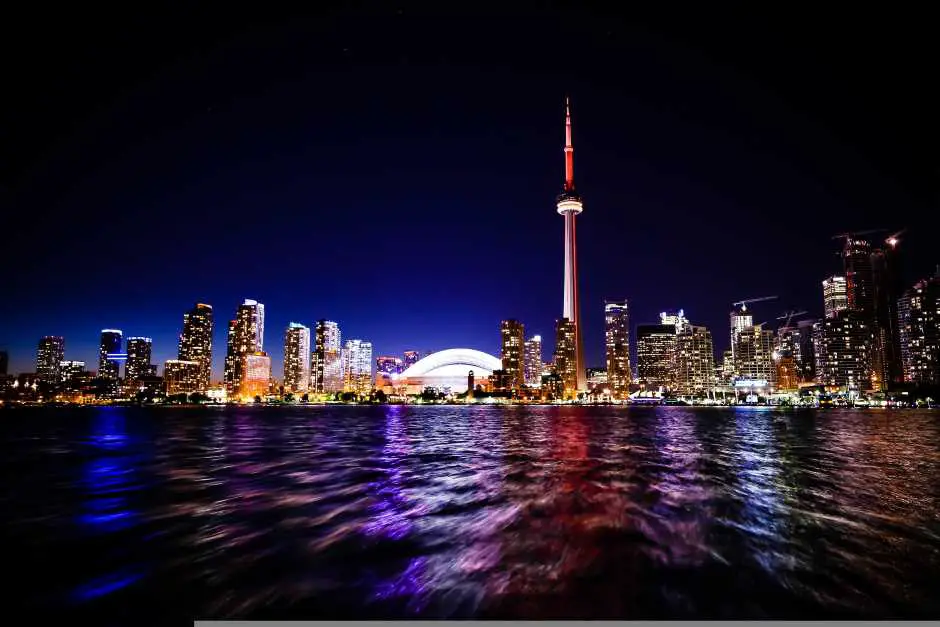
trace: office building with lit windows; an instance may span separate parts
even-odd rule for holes
[[[824,306],[824,314],[826,318],[834,317],[838,312],[848,308],[848,295],[846,283],[846,278],[843,276],[834,275],[822,281]]]
[[[605,302],[605,346],[606,368],[606,383],[613,398],[624,398],[628,396],[632,379],[632,374],[630,362],[630,336],[629,309],[627,300]]]
[[[883,383],[881,387],[885,388],[904,382],[904,377],[899,324],[899,302],[905,292],[899,247],[900,241],[895,235],[886,239],[883,246],[873,251],[872,258],[875,304],[875,341],[880,359],[878,375]]]
[[[271,359],[266,353],[259,351],[245,354],[242,360],[243,368],[238,396],[242,402],[251,402],[259,397],[263,398],[268,394],[271,384]]]
[[[540,335],[534,335],[530,339],[526,340],[524,348],[524,378],[526,386],[535,387],[540,387],[543,370],[542,355],[542,339]]]
[[[556,321],[556,339],[554,355],[554,371],[561,379],[565,394],[570,396],[578,391],[579,383],[578,379],[577,338],[577,332],[575,324],[567,318],[562,318]],[[586,386],[586,372],[584,376]]]
[[[126,344],[127,354],[125,365],[125,383],[131,386],[135,385],[145,378],[156,376],[156,364],[151,364],[152,352],[152,340],[148,337],[129,337]]]
[[[508,389],[515,390],[521,387],[525,382],[524,369],[525,357],[524,353],[525,341],[525,334],[524,325],[517,320],[510,319],[501,321],[500,329],[501,347],[501,358],[502,368],[505,372]]]
[[[774,340],[774,333],[758,325],[742,328],[735,336],[735,343],[733,347],[734,357],[734,377],[736,381],[766,382],[767,386],[773,384],[776,379],[776,368],[773,360]]]
[[[676,390],[681,394],[693,396],[705,396],[713,389],[716,383],[715,378],[715,363],[712,336],[709,330],[705,327],[688,324],[682,324],[676,338],[676,375],[675,382]]]
[[[822,367],[822,376],[819,382],[830,388],[841,391],[863,391],[871,388],[871,359],[872,343],[871,324],[866,315],[855,310],[847,309],[823,321],[823,342],[821,359]]]
[[[60,362],[59,376],[59,380],[65,389],[73,389],[73,383],[79,380],[83,380],[86,374],[86,365],[84,361],[68,360],[64,360]]]
[[[164,361],[164,372],[163,376],[166,394],[170,396],[180,394],[186,394],[201,391],[202,364],[196,361],[172,359]]]
[[[265,310],[263,304],[251,299],[247,299],[237,309],[235,319],[230,321],[227,342],[227,348],[224,369],[224,383],[230,397],[240,396],[243,388],[243,378],[246,371],[246,356],[263,353],[263,345]]]
[[[920,281],[904,293],[898,304],[900,345],[904,382],[920,385],[940,385],[940,270],[937,275],[930,279]]]
[[[341,334],[337,323],[329,320],[319,320],[315,327],[315,344],[312,352],[311,377],[311,391],[318,394],[332,394],[343,390],[343,372]]]
[[[343,392],[351,392],[360,396],[366,396],[371,393],[373,386],[372,359],[372,343],[358,339],[351,339],[346,342],[342,353],[343,375]]]
[[[640,385],[649,390],[674,389],[676,382],[677,334],[674,325],[651,324],[637,326],[636,334],[637,350],[637,373]]]
[[[100,334],[99,351],[98,377],[111,380],[117,380],[120,375],[120,362],[125,359],[125,355],[121,352],[123,341],[123,331],[116,329],[103,329]]]
[[[380,356],[376,358],[376,370],[377,374],[390,375],[397,375],[403,373],[403,364],[402,359],[392,356]]]
[[[310,329],[302,324],[290,322],[285,333],[283,360],[283,384],[286,392],[293,393],[306,393],[309,389],[311,378],[311,362]]]
[[[56,384],[60,382],[61,363],[64,359],[64,338],[60,336],[44,336],[39,341],[37,350],[36,369],[36,375],[38,379],[50,384]]]
[[[179,338],[178,347],[178,361],[194,361],[200,364],[197,391],[205,391],[210,388],[212,364],[213,329],[214,323],[212,305],[197,303],[193,308],[184,314],[182,331]]]

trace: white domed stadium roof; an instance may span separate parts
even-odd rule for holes
[[[415,363],[404,371],[400,376],[406,378],[441,377],[466,376],[469,370],[474,370],[476,376],[487,377],[491,375],[493,370],[501,369],[502,365],[500,359],[481,351],[464,348],[453,348],[432,353]]]

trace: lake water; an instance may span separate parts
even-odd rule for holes
[[[215,618],[437,617],[574,618],[940,618],[940,413],[928,411],[793,410],[665,407],[320,406],[288,408],[130,408],[22,409],[0,411],[0,448],[5,610],[88,617],[101,625]]]

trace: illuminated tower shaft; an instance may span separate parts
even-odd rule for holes
[[[577,377],[577,390],[586,390],[586,375],[583,359],[582,330],[580,323],[580,315],[577,262],[576,225],[577,216],[583,211],[581,199],[575,190],[573,175],[573,148],[571,134],[570,106],[566,98],[566,127],[565,164],[566,175],[563,193],[558,197],[557,210],[565,219],[565,263],[563,297],[563,316],[575,324],[575,340],[573,360],[576,365]]]

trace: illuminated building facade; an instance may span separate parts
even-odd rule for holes
[[[554,356],[554,370],[561,378],[566,395],[571,395],[578,391],[577,330],[575,324],[567,318],[561,318],[556,323],[556,342]]]
[[[846,278],[843,276],[834,275],[822,281],[824,306],[824,313],[826,318],[834,317],[838,312],[848,308],[848,295]]]
[[[797,326],[798,330],[798,337],[797,346],[799,350],[795,355],[797,359],[800,380],[804,382],[810,382],[814,380],[816,376],[816,369],[814,333],[813,330],[817,320],[808,319],[799,321]]]
[[[329,320],[319,320],[315,328],[315,344],[312,357],[311,374],[311,390],[318,394],[332,394],[343,390],[343,372],[341,334],[337,323]]]
[[[898,304],[904,293],[904,288],[899,247],[900,242],[896,236],[891,236],[884,242],[884,246],[874,251],[872,257],[875,303],[875,341],[878,346],[881,360],[879,373],[885,387],[905,381],[901,349]]]
[[[230,397],[240,396],[243,388],[243,378],[246,371],[246,356],[263,352],[264,319],[265,315],[264,305],[252,299],[247,299],[237,309],[235,319],[230,322],[224,371],[224,380],[226,389]]]
[[[524,370],[525,356],[524,352],[525,344],[525,334],[524,325],[519,321],[511,319],[501,321],[500,329],[501,347],[501,359],[502,369],[506,373],[508,389],[515,390],[521,387],[525,382]]]
[[[57,384],[60,380],[61,364],[64,359],[64,338],[60,336],[44,336],[39,341],[37,350],[36,369],[36,375],[39,380],[52,384]]]
[[[754,381],[766,381],[769,385],[776,381],[776,369],[773,359],[774,335],[772,331],[765,330],[760,326],[749,326],[739,331],[735,336],[734,355],[734,374],[735,380]]]
[[[845,275],[847,302],[847,308],[860,313],[864,319],[873,317],[875,298],[871,243],[866,240],[847,237],[842,252]]]
[[[904,293],[899,303],[899,320],[900,348],[904,381],[910,383],[924,385],[940,385],[940,270],[937,275],[930,279],[920,281]]]
[[[676,390],[682,394],[696,396],[705,396],[715,387],[715,365],[712,335],[708,329],[702,326],[691,325],[687,323],[681,324],[681,331],[677,333],[676,342]]]
[[[690,324],[689,320],[684,315],[684,310],[681,309],[676,312],[660,312],[660,325],[671,325],[675,327],[675,331],[677,335],[684,333],[689,328]]]
[[[530,339],[525,341],[524,350],[524,381],[527,386],[533,387],[537,387],[541,385],[541,378],[543,369],[542,356],[542,340],[540,335],[534,335]]]
[[[825,328],[825,320],[820,320],[813,323],[811,332],[814,358],[814,379],[817,383],[824,384],[825,379],[826,357]]]
[[[569,375],[558,370],[565,382],[566,389],[582,391],[586,388],[586,373],[584,367],[578,284],[576,221],[577,217],[584,209],[580,196],[575,189],[573,173],[573,149],[571,127],[570,107],[566,98],[565,182],[562,193],[557,197],[557,212],[564,217],[565,226],[564,247],[564,261],[563,318],[573,330],[573,337],[570,348],[565,349],[565,373],[574,372],[574,385],[570,387]]]
[[[283,383],[285,390],[290,393],[306,393],[310,385],[311,354],[310,345],[310,329],[302,324],[290,322],[285,333],[283,360]]]
[[[420,352],[411,350],[413,351],[405,351],[403,355],[404,359],[403,367],[406,369],[418,362],[420,358]]]
[[[237,396],[244,402],[250,402],[258,397],[263,397],[267,395],[271,384],[271,359],[263,352],[257,351],[244,355],[242,360],[243,370],[240,380],[241,387]]]
[[[381,356],[376,359],[376,372],[386,375],[399,374],[403,373],[403,364],[402,359],[392,356]]]
[[[821,383],[831,388],[850,391],[863,391],[871,388],[871,348],[872,338],[870,322],[865,315],[860,312],[849,309],[838,312],[835,316],[824,321],[822,362],[823,368]]]
[[[586,377],[588,387],[592,390],[599,388],[607,388],[609,380],[606,368],[587,368]]]
[[[83,380],[86,373],[86,366],[85,361],[65,360],[60,362],[59,374],[60,378],[59,380],[65,389],[73,389],[75,381]]]
[[[354,393],[361,396],[366,396],[370,394],[373,388],[372,367],[372,343],[358,339],[347,340],[342,352],[343,374],[343,391]]]
[[[647,389],[673,389],[675,385],[677,346],[677,337],[674,325],[661,325],[638,325],[636,334],[637,350],[637,372],[640,384]]]
[[[629,395],[629,389],[632,382],[632,373],[630,363],[630,330],[628,301],[605,302],[605,349],[607,382],[611,395],[615,398],[624,398]]]
[[[198,381],[198,391],[205,391],[210,388],[212,361],[213,310],[210,304],[197,303],[192,309],[184,314],[182,331],[179,338],[178,347],[178,361],[194,361],[200,363],[200,369]]]
[[[466,392],[470,372],[474,372],[474,381],[476,385],[485,388],[489,385],[494,372],[501,370],[501,361],[497,357],[474,349],[454,348],[431,353],[404,370],[400,378],[400,384],[406,394],[418,394],[429,387],[442,392],[461,393]]]
[[[737,363],[736,346],[738,342],[738,337],[741,332],[753,326],[753,316],[747,310],[746,303],[735,307],[730,316],[730,323],[731,339],[730,343],[732,372],[736,372],[737,368]],[[732,374],[732,379],[734,378],[734,374]]]
[[[125,357],[121,352],[123,336],[123,331],[115,329],[103,329],[100,334],[99,351],[98,377],[111,380],[117,380],[120,375],[120,361]]]
[[[156,365],[151,364],[152,352],[152,340],[148,337],[129,337],[126,344],[127,350],[127,356],[125,364],[125,383],[131,386],[139,384],[144,378],[149,377],[156,376]]]
[[[202,364],[197,361],[172,359],[164,361],[164,372],[163,376],[166,394],[170,396],[178,394],[186,394],[201,391]]]
[[[780,392],[794,392],[798,389],[800,380],[799,371],[795,357],[788,351],[778,352],[775,360],[776,376],[776,389]]]

